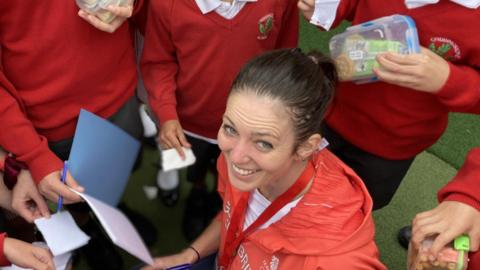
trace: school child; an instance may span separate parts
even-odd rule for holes
[[[372,0],[340,0],[330,5],[328,9],[319,1],[317,5],[314,0],[301,0],[297,4],[307,18],[327,30],[345,18],[355,24],[394,14],[404,14],[412,17],[416,24],[422,49],[421,53],[405,56],[389,53],[378,56],[377,60],[381,67],[375,71],[380,82],[358,85],[345,81],[339,85],[337,99],[331,113],[327,118],[324,134],[331,144],[331,150],[355,170],[364,181],[374,201],[374,208],[379,209],[389,203],[415,156],[436,142],[447,126],[449,112],[480,113],[480,40],[470,38],[479,34],[479,30],[473,22],[480,20],[480,1],[421,1],[399,0],[390,1]],[[468,194],[479,185],[473,187],[454,178],[456,189],[450,199],[461,202],[456,211],[470,207],[480,210],[479,206]],[[400,234],[401,243],[408,244],[407,235]],[[450,221],[460,225],[462,220],[452,220],[449,216]]]
[[[110,24],[104,23],[93,15],[79,9],[74,1],[54,0],[35,4],[27,0],[1,1],[0,6],[0,41],[1,53],[0,88],[0,125],[5,132],[0,132],[0,146],[14,155],[17,160],[26,164],[42,195],[54,201],[62,194],[65,203],[79,202],[81,198],[60,182],[60,170],[63,166],[63,161],[68,158],[78,114],[82,107],[104,118],[108,118],[133,136],[140,137],[142,131],[138,111],[138,104],[134,95],[137,82],[136,68],[131,27],[127,20],[142,5],[142,1],[129,0],[125,6],[111,9],[117,16]],[[87,259],[94,269],[122,269],[120,255],[114,252],[113,245],[97,229],[96,233],[85,252],[89,252]],[[82,191],[73,178],[67,177],[66,185]],[[24,196],[28,193],[27,189],[17,191]],[[88,228],[98,226],[94,224]]]
[[[182,147],[191,148],[195,154],[197,162],[187,170],[187,179],[194,184],[188,197],[183,224],[183,230],[188,240],[192,240],[207,226],[221,203],[216,193],[208,194],[205,183],[206,173],[210,170],[215,177],[215,161],[219,154],[216,138],[216,134],[221,122],[221,116],[225,108],[227,93],[235,75],[247,60],[265,51],[277,48],[296,47],[298,38],[298,9],[294,0],[229,1],[211,0],[165,0],[150,2],[142,62],[142,75],[149,97],[149,104],[159,122],[159,141],[163,149],[174,148],[183,156]]]

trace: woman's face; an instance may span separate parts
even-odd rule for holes
[[[226,111],[223,117],[223,122],[218,134],[218,144],[227,161],[229,180],[234,187],[242,191],[250,191],[256,188],[273,187],[290,173],[292,165],[299,161],[295,156],[293,147],[295,140],[293,123],[290,116],[282,102],[266,97],[260,97],[248,91],[244,91],[230,96],[227,103]]]

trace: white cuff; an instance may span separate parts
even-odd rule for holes
[[[328,31],[332,25],[335,20],[337,11],[340,1],[341,0],[315,0],[315,7],[314,12],[311,18],[310,23],[321,27]]]

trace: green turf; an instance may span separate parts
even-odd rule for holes
[[[429,151],[440,158],[441,158],[456,168],[459,168],[463,163],[465,157],[468,150],[475,146],[480,146],[480,116],[465,114],[455,113],[450,115],[449,120],[449,124],[446,132],[435,145],[430,148]]]

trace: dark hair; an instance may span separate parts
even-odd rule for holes
[[[251,91],[260,96],[264,96],[281,101],[287,108],[291,114],[295,128],[296,140],[294,150],[314,133],[320,133],[322,121],[329,104],[333,98],[335,86],[338,80],[336,70],[332,60],[319,52],[315,51],[305,54],[299,49],[282,49],[265,53],[249,61],[242,69],[233,83],[230,95],[247,91]]]

